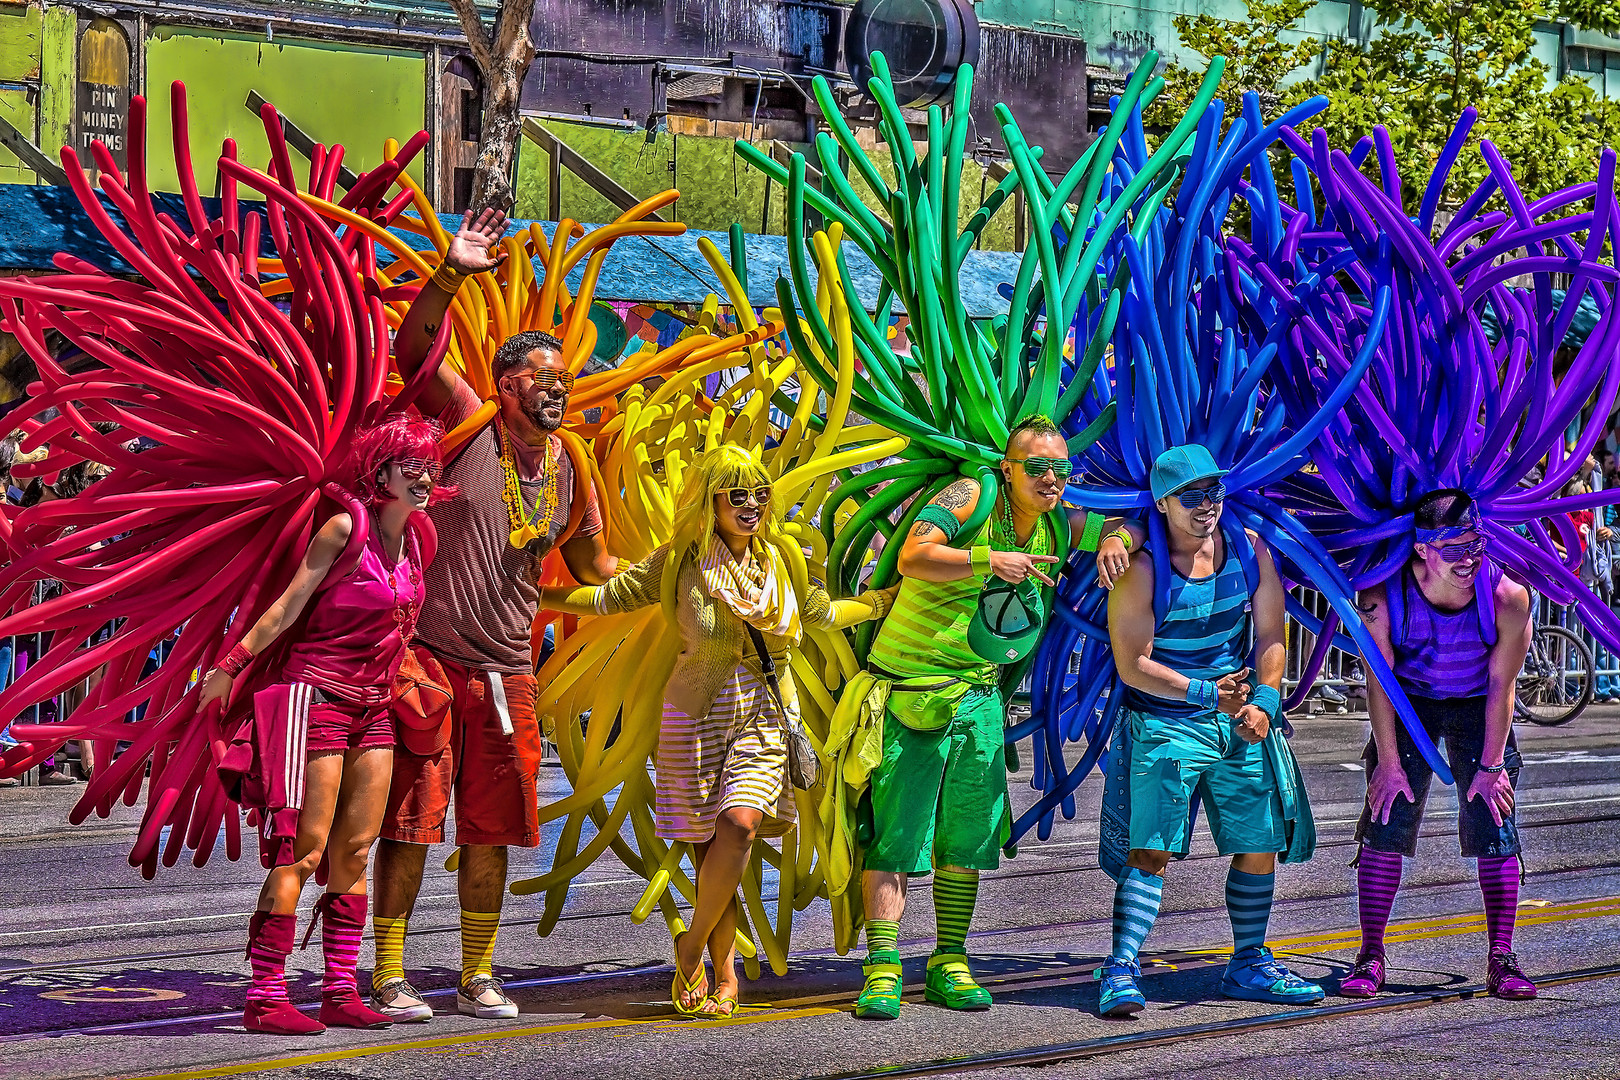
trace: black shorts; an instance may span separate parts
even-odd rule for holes
[[[1458,831],[1462,856],[1468,858],[1513,856],[1521,852],[1515,812],[1508,813],[1499,827],[1487,805],[1480,799],[1466,800],[1467,791],[1478,773],[1485,735],[1485,697],[1434,699],[1408,696],[1425,730],[1437,746],[1444,740],[1445,759],[1453,772],[1459,804]],[[1414,857],[1433,771],[1423,757],[1402,721],[1396,720],[1396,742],[1403,769],[1417,801],[1411,802],[1397,796],[1386,824],[1373,820],[1369,806],[1364,806],[1355,838],[1375,850]],[[1510,730],[1503,758],[1514,789],[1522,763],[1514,735]],[[1363,756],[1369,781],[1377,764],[1377,747],[1370,739]]]

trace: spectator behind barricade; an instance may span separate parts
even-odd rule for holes
[[[34,477],[23,491],[20,503],[25,508],[47,502],[78,497],[93,483],[109,474],[112,469],[98,462],[78,461],[60,470],[54,483],[47,484],[42,477]],[[61,760],[54,754],[40,764],[40,784],[48,786],[71,785],[80,781],[65,765],[75,752],[87,779],[93,773],[95,766],[91,744],[85,741],[68,743],[63,747]],[[67,719],[105,671],[98,668],[85,682],[72,687],[43,707],[35,706],[39,723]],[[33,603],[37,605],[59,594],[63,587],[61,581],[45,580],[35,587]],[[52,646],[52,633],[43,632],[35,636],[27,655],[29,660],[35,660]],[[49,450],[42,446],[26,457],[28,461],[43,460]],[[97,422],[94,426],[103,435],[116,430],[117,425]],[[98,631],[95,640],[104,640],[113,630],[109,623]],[[24,649],[16,648],[13,653],[21,653]]]

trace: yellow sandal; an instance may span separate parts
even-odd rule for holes
[[[739,997],[737,993],[731,992],[717,992],[707,996],[705,1004],[714,1003],[717,1007],[712,1010],[703,1010],[698,1014],[706,1018],[717,1020],[727,1020],[732,1018],[739,1006]]]
[[[677,1013],[683,1016],[696,1017],[708,1015],[702,1011],[703,1004],[708,1000],[708,981],[706,968],[701,959],[696,972],[688,980],[681,970],[678,946],[686,931],[682,931],[674,936],[676,948],[675,954],[674,973],[671,990],[671,1002]],[[682,995],[695,997],[698,1001],[695,1005],[688,1007],[681,1004]]]

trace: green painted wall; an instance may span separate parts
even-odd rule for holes
[[[674,185],[681,193],[672,215],[694,229],[723,231],[740,221],[749,232],[783,233],[783,186],[772,183],[769,219],[761,223],[766,178],[759,170],[748,167],[736,154],[732,140],[660,133],[650,144],[642,131],[625,131],[598,126],[547,121],[547,126],[564,141],[641,199]],[[548,156],[531,141],[523,140],[519,161],[515,216],[542,220],[549,216]],[[599,223],[614,220],[619,210],[566,169],[562,174],[561,214],[580,222]],[[971,160],[963,167],[961,220],[963,224],[980,204],[981,168]],[[984,247],[996,250],[1012,249],[1013,227],[1009,206],[986,229]],[[892,184],[892,167],[882,169]],[[857,181],[855,188],[865,196],[864,186]]]
[[[256,90],[317,141],[345,146],[345,164],[357,171],[380,163],[384,138],[393,137],[403,142],[423,128],[425,118],[424,57],[421,53],[360,48],[289,39],[270,42],[251,36],[168,27],[155,30],[145,49],[152,183],[159,190],[178,189],[173,154],[166,149],[171,143],[170,84],[178,79],[194,90],[187,95],[196,181],[204,194],[214,191],[218,151],[224,137],[236,138],[240,158],[254,167],[264,167],[269,157],[262,121],[244,106],[249,90]],[[294,153],[295,167],[307,167],[307,160]],[[410,172],[421,179],[420,155]]]
[[[24,7],[0,6],[0,83],[36,83],[40,76],[41,58],[42,16],[39,9],[31,5]],[[26,86],[0,86],[0,114],[32,141],[38,135],[36,106],[30,99]],[[16,157],[7,150],[0,148],[0,183],[35,183],[36,177],[32,170],[24,168]]]
[[[0,4],[0,82],[30,82],[39,79],[41,49],[42,17],[40,9],[32,5],[19,7]]]
[[[39,147],[54,158],[60,148],[69,141],[75,97],[77,19],[75,10],[69,7],[51,7],[44,15],[41,40],[41,78],[38,125]]]

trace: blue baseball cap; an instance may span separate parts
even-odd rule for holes
[[[1230,470],[1219,469],[1206,446],[1197,443],[1169,448],[1154,461],[1150,477],[1150,486],[1154,500],[1162,499],[1202,480],[1226,476]]]

